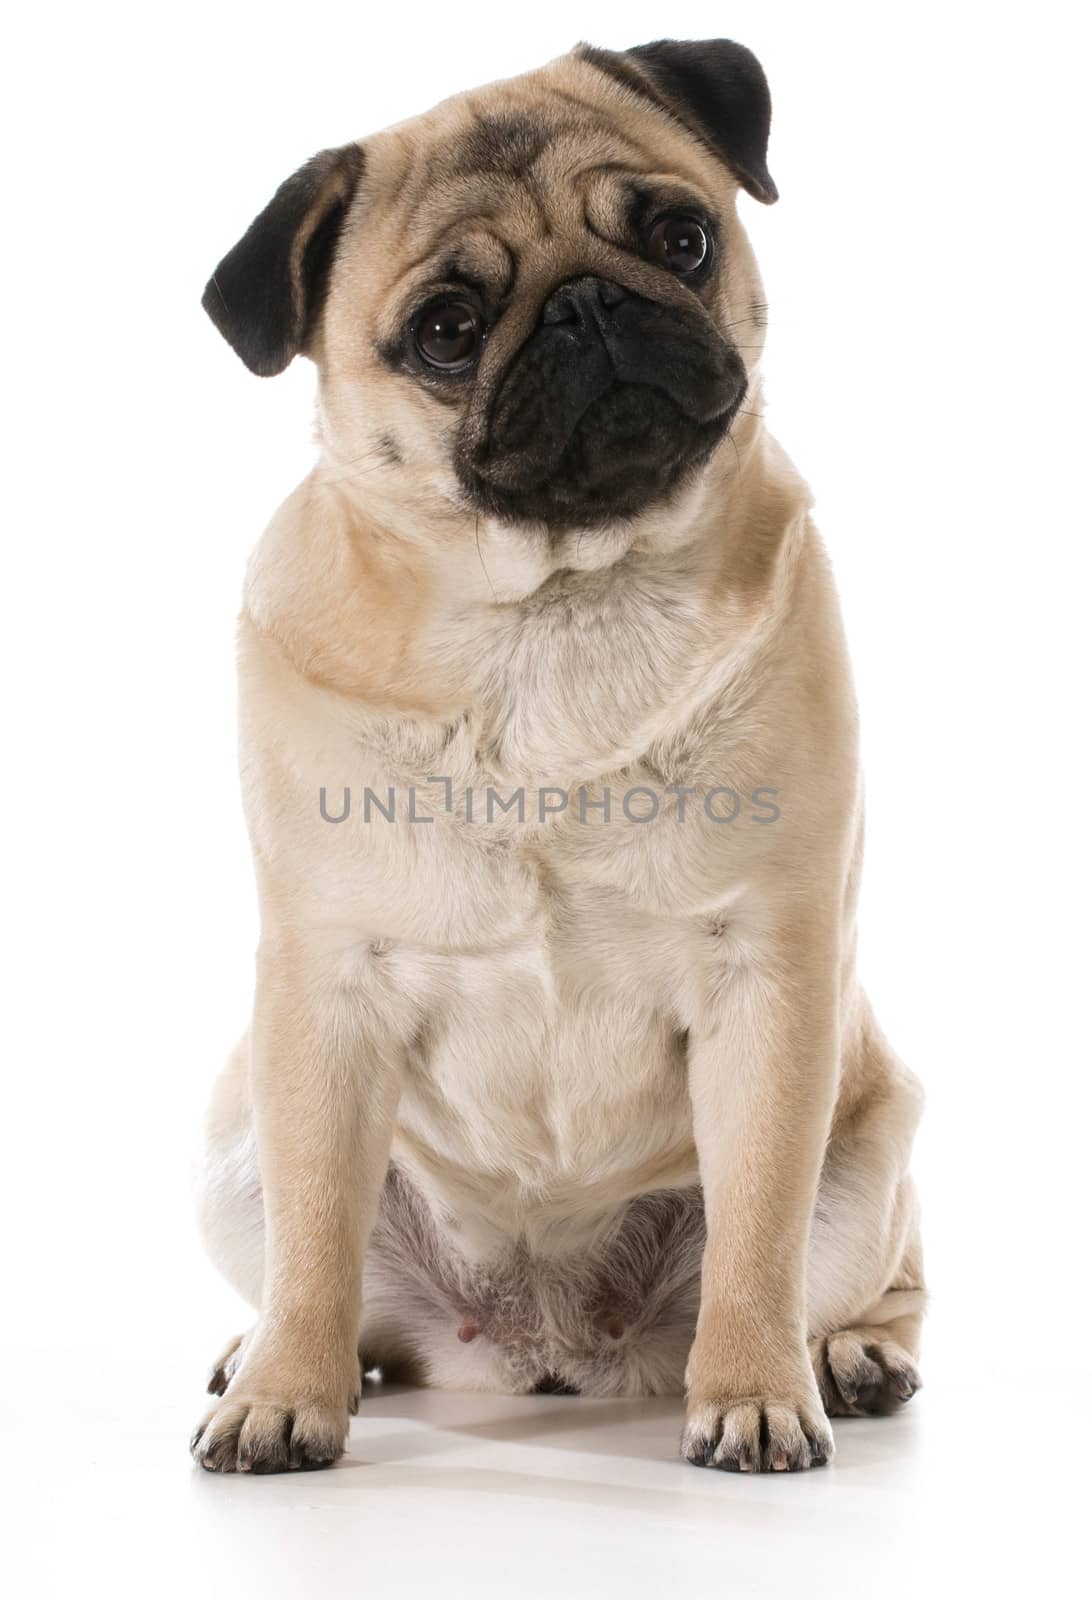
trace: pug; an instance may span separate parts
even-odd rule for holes
[[[467,93],[374,137],[317,155],[288,179],[211,276],[203,306],[251,371],[273,376],[302,353],[318,368],[317,463],[273,518],[250,563],[239,629],[240,768],[262,916],[251,1023],[215,1088],[201,1168],[200,1217],[211,1258],[256,1310],[255,1325],[217,1361],[191,1452],[207,1470],[268,1472],[319,1467],[339,1457],[368,1373],[453,1389],[604,1396],[686,1395],[681,1455],[695,1465],[746,1472],[805,1470],[832,1458],[831,1417],[895,1412],[914,1392],[924,1292],[917,1206],[907,1167],[921,1093],[882,1035],[854,973],[862,831],[856,710],[835,591],[803,482],[764,426],[760,366],[767,307],[736,197],[771,203],[768,84],[754,55],[733,41],[660,41],[617,53],[584,45],[538,71]]]

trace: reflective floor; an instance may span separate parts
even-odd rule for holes
[[[33,1366],[14,1374],[7,1401],[5,1467],[6,1567],[17,1572],[12,1595],[215,1596],[308,1599],[318,1593],[480,1600],[518,1596],[666,1596],[682,1593],[828,1597],[1070,1592],[1048,1586],[1065,1534],[1064,1494],[1077,1488],[1086,1461],[1076,1439],[1071,1460],[1052,1453],[1046,1418],[990,1389],[939,1378],[896,1418],[836,1423],[837,1462],[819,1473],[751,1478],[688,1468],[675,1456],[681,1409],[677,1401],[600,1401],[562,1396],[506,1398],[378,1388],[367,1391],[345,1459],[327,1472],[281,1477],[215,1478],[190,1467],[185,1443],[202,1398],[179,1364],[168,1391],[137,1363],[98,1389],[82,1385],[70,1351],[67,1372],[52,1372],[47,1390],[66,1378],[71,1388],[46,1410]]]

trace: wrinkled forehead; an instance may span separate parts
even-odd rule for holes
[[[542,74],[490,92],[465,95],[374,140],[374,155],[384,178],[386,218],[397,222],[403,271],[441,255],[458,241],[461,248],[489,252],[490,240],[501,250],[586,229],[615,238],[640,199],[652,191],[660,198],[698,201],[716,210],[730,186],[723,169],[653,108],[613,107],[607,92],[605,104],[552,89],[546,82],[518,91]]]

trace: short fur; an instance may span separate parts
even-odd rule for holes
[[[862,816],[854,701],[836,597],[802,482],[763,426],[759,367],[766,307],[734,201],[741,181],[768,201],[766,80],[739,45],[698,46],[650,45],[629,59],[581,50],[525,77],[465,94],[290,179],[209,286],[214,320],[255,369],[270,372],[304,349],[319,367],[319,462],[267,529],[251,563],[239,633],[242,776],[263,919],[252,1024],[217,1086],[209,1120],[200,1210],[212,1259],[259,1311],[255,1327],[216,1364],[217,1403],[194,1436],[194,1455],[208,1469],[274,1471],[335,1459],[366,1367],[455,1388],[688,1395],[683,1451],[692,1462],[735,1470],[804,1469],[832,1453],[827,1415],[889,1410],[912,1394],[924,1289],[909,1154],[921,1093],[879,1031],[853,970]],[[474,294],[489,331],[472,370],[448,377],[422,364],[411,330],[430,294]],[[692,287],[641,254],[646,215],[678,205],[707,220],[716,255]],[[590,809],[636,788],[686,797],[643,824]],[[480,813],[487,787],[566,794],[565,810]],[[726,787],[778,809],[714,824],[705,802]],[[402,801],[393,821],[361,815],[367,788]]]

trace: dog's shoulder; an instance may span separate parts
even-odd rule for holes
[[[286,500],[271,519],[250,560],[244,594],[240,652],[242,693],[300,689],[292,678],[311,684],[321,697],[333,695],[358,704],[421,716],[443,716],[457,704],[423,649],[434,605],[434,584],[424,562],[418,559],[412,546],[362,518],[315,469]],[[265,670],[275,664],[268,686],[264,682]]]

